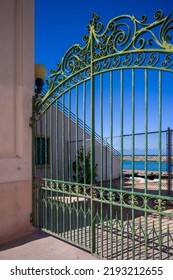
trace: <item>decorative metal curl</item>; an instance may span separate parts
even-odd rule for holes
[[[133,207],[138,206],[138,197],[134,195],[130,195],[129,198],[129,204]]]
[[[160,198],[156,199],[154,201],[155,204],[154,209],[156,209],[157,212],[161,212],[165,210],[166,209],[165,204],[166,206],[166,201]]]
[[[140,66],[145,62],[146,58],[146,54],[144,53],[139,53],[136,58],[135,63],[134,61],[134,65],[139,66]]]
[[[104,26],[99,20],[99,16],[93,13],[92,18],[87,26],[88,34],[83,37],[84,47],[77,44],[73,45],[65,54],[61,61],[61,63],[57,64],[57,69],[51,71],[50,80],[52,81],[48,83],[48,90],[45,98],[43,98],[43,102],[50,98],[55,90],[59,93],[58,85],[63,90],[62,83],[71,86],[79,79],[86,80],[90,75],[92,69],[97,72],[105,70],[105,66],[108,70],[108,65],[113,68],[124,67],[129,67],[133,64],[135,67],[143,65],[147,67],[153,67],[158,64],[160,58],[159,53],[169,52],[162,64],[159,68],[170,68],[173,64],[171,55],[173,52],[173,41],[172,37],[173,29],[173,19],[171,19],[171,14],[165,17],[162,11],[158,10],[154,16],[154,21],[150,23],[147,23],[147,18],[145,15],[139,20],[134,16],[124,15],[113,18],[107,25],[107,27],[103,31]],[[113,62],[107,63],[112,55],[116,56]],[[152,55],[147,63],[147,54],[152,52]],[[120,55],[126,56],[122,63]],[[138,52],[138,56],[135,58],[133,54]],[[79,77],[71,79],[71,75]],[[39,112],[39,105],[35,110]],[[103,60],[102,67],[99,61]],[[82,75],[78,74],[83,71]]]
[[[164,68],[171,68],[169,67],[173,66],[173,59],[172,58],[173,54],[167,54],[164,61],[162,62],[161,66]]]
[[[160,58],[160,54],[158,52],[154,52],[150,54],[150,58],[148,62],[148,66],[150,66],[154,67],[158,62]]]

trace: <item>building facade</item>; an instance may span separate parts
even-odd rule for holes
[[[0,77],[0,169],[0,244],[29,233],[34,230],[30,221],[30,215],[32,211],[32,144],[31,129],[29,125],[29,120],[32,110],[32,99],[34,80],[34,0],[5,0],[7,1],[0,0],[1,13],[0,20],[0,34],[1,38],[0,49],[0,62],[1,62]]]

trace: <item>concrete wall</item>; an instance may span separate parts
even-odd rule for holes
[[[31,181],[32,177],[31,130],[29,126],[29,120],[32,108],[31,105],[34,81],[34,0],[0,0],[0,36],[1,40],[0,47],[0,60],[1,64],[0,71],[0,243],[13,239],[28,233],[33,230],[30,221],[30,214],[32,210],[32,192]]]

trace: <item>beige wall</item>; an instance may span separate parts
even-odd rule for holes
[[[0,47],[0,136],[0,243],[9,240],[26,233],[32,229],[30,222],[30,217],[32,201],[31,182],[32,175],[31,132],[29,125],[29,119],[31,115],[31,105],[34,81],[34,0],[0,0],[0,36],[1,40]]]

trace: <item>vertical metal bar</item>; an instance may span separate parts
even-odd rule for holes
[[[64,94],[62,97],[62,179],[64,182],[65,178],[65,147],[64,143],[65,139],[65,133],[64,122],[65,124],[64,120],[65,116],[64,111]]]
[[[75,206],[75,202],[73,198],[73,209],[72,207],[73,211],[73,227],[72,225],[73,231],[73,240],[75,243],[76,239],[76,233],[75,235],[76,231],[75,233],[76,226],[76,222],[75,224],[76,215],[75,217],[76,212],[75,209],[76,211]]]
[[[112,190],[112,186],[113,172],[113,75],[111,70],[110,73],[110,190]],[[112,235],[113,227],[112,222],[113,218],[112,213],[112,191],[110,191],[110,247],[111,245],[110,252],[110,256],[112,260],[113,252],[113,242]]]
[[[77,195],[77,197],[76,201],[77,199],[76,204],[76,217],[77,221],[76,225],[77,229],[76,228],[77,232],[77,244],[79,244],[79,198]]]
[[[56,233],[59,234],[59,185],[57,182],[56,187],[56,191],[57,189],[56,196]]]
[[[103,75],[101,72],[100,77],[100,135],[101,139],[100,150],[100,187],[103,187]]]
[[[49,130],[50,134],[50,179],[53,179],[53,133],[52,128],[53,130],[52,114],[52,105],[49,110],[50,110],[50,123],[49,121],[50,128],[50,132]],[[49,202],[50,200],[50,229],[52,232],[53,226],[53,197],[52,186],[52,182],[50,182],[50,186],[51,188]]]
[[[101,72],[100,77],[100,135],[101,139],[100,148],[100,186],[102,189],[103,185],[103,75]],[[103,258],[103,203],[101,200],[101,208],[100,212],[101,218],[101,255]]]
[[[69,199],[70,198],[66,197],[66,201],[65,214],[65,220],[66,224],[65,224],[66,238],[69,239],[69,207],[70,209]]]
[[[107,172],[108,167],[107,164],[108,166],[107,162],[108,154],[107,156],[108,150],[108,145],[107,140],[108,142],[107,137],[105,137],[106,144],[105,153],[105,168],[106,178],[106,182],[108,180],[107,176],[108,170]]]
[[[172,133],[170,128],[168,126],[167,133],[167,165],[168,179],[167,194],[167,196],[171,196],[171,176],[172,166],[171,168],[172,162],[171,147],[171,143],[172,135],[171,135]]]
[[[147,193],[147,181],[148,165],[148,69],[145,69],[145,193]]]
[[[50,202],[50,229],[49,227],[50,231],[53,231],[53,197],[52,186],[50,182],[50,184],[51,188],[49,200]]]
[[[141,235],[142,227],[141,222],[141,218],[140,216],[139,227],[138,241],[139,246],[138,247],[139,251],[138,256],[140,261],[141,259],[141,243],[142,245],[141,241],[142,241]]]
[[[127,213],[127,261],[129,258],[129,242],[130,244],[129,239],[129,235],[130,237],[129,232],[129,217]]]
[[[110,189],[112,189],[113,170],[113,78],[112,71],[110,71]]]
[[[91,103],[90,109],[91,111],[91,185],[94,185],[95,181],[94,171],[95,169],[95,93],[94,95],[95,85],[94,69],[93,65],[94,49],[94,39],[92,31],[91,33],[91,69],[91,76],[90,85]]]
[[[68,98],[68,177],[69,181],[72,181],[71,168],[71,91],[69,91]]]
[[[162,218],[160,214],[159,216],[159,259],[162,260],[162,241],[163,240],[162,237],[163,239],[162,235],[163,237],[162,232]]]
[[[42,171],[43,157],[43,145],[42,130],[42,116],[39,122],[40,126],[39,141],[39,158],[40,156],[39,161],[39,168],[40,174],[42,177]]]
[[[135,71],[136,70],[132,69],[132,192],[134,192],[134,184],[135,186],[134,178],[135,162]]]
[[[48,210],[47,203],[47,190],[45,190],[44,199],[45,197],[45,226],[46,230],[48,226],[48,219],[47,208]]]
[[[52,107],[50,107],[50,120],[49,124],[50,128],[50,177],[52,180],[53,174],[53,144],[52,129]]]
[[[65,239],[65,212],[66,206],[65,208],[66,204],[65,198],[66,199],[64,192],[63,193],[62,208],[62,222],[63,236]]]
[[[70,239],[72,242],[72,212],[73,214],[72,207],[72,195],[70,194],[70,208],[69,212],[70,218],[69,217],[70,223]],[[71,193],[71,187],[72,187],[70,184],[70,191]]]
[[[84,206],[84,246],[87,247],[87,213],[88,211],[86,202],[86,198],[85,197]],[[86,192],[86,189],[85,190]]]
[[[55,213],[55,224],[54,229],[55,227],[55,233],[58,234],[59,234],[60,230],[59,232],[60,225],[60,221],[59,210],[60,203],[59,205],[59,196],[60,198],[58,189],[57,185],[59,184],[57,182],[56,188],[57,192],[55,193],[54,194],[55,205],[54,203],[55,211],[54,209]]]
[[[47,173],[48,159],[49,155],[48,154],[48,146],[49,142],[48,144],[47,131],[47,110],[45,113],[45,121],[44,125],[45,135],[45,178],[47,178],[48,174]]]
[[[78,170],[79,164],[78,149],[78,140],[79,142],[78,135],[78,86],[76,86],[76,182],[80,181],[79,180],[79,174]]]
[[[167,260],[169,260],[170,254],[169,249],[170,251],[170,241],[169,243],[170,239],[170,235],[169,224],[167,226],[167,235],[166,233],[167,237]]]
[[[121,135],[120,136],[121,146],[121,150],[120,167],[120,189],[122,192],[123,188],[123,148],[124,142],[123,144],[124,136],[124,89],[123,84],[124,86],[123,73],[124,73],[122,69],[120,71],[120,131]],[[123,196],[121,196],[120,216],[121,222],[121,228],[123,228]],[[121,231],[121,259],[123,259],[124,243],[123,238],[123,234]]]
[[[84,168],[84,184],[88,183],[86,181],[86,82],[84,82],[83,87],[83,154],[84,162],[83,160]]]
[[[118,226],[119,228],[118,219],[118,215],[116,210],[116,259],[118,259],[119,250],[118,249],[119,245],[118,232]]]
[[[52,105],[49,109],[49,124],[50,128],[49,126],[50,140],[50,179],[54,178],[53,177],[53,140],[52,125],[53,127],[52,122]],[[52,197],[53,196],[52,193],[52,182],[50,182],[51,191],[49,192],[48,193],[49,197],[48,200],[49,198],[48,207],[49,211],[48,218],[49,228],[52,232],[53,213],[52,208],[53,207],[52,204],[53,204]],[[50,205],[49,203],[50,201]]]
[[[55,155],[55,159],[56,163],[55,162],[56,166],[56,179],[59,179],[59,166],[58,151],[59,144],[58,129],[58,125],[59,117],[58,119],[59,113],[58,104],[58,100],[56,100],[56,114],[55,119],[56,123],[55,128],[56,126],[55,132],[56,142],[55,146],[56,145]]]
[[[108,220],[109,219],[108,216],[107,209],[106,212],[106,255],[108,259],[108,248],[109,236],[108,232],[109,234]]]
[[[79,107],[78,103],[79,103],[78,101],[79,97],[78,86],[76,86],[76,151],[77,155],[76,160],[76,182],[79,182],[79,176],[82,174],[79,174],[79,163],[78,152],[79,146],[78,144],[79,140],[78,125],[78,121],[79,117],[78,116],[79,110],[78,105]],[[76,227],[77,227],[76,229],[77,243],[79,243],[79,221],[78,219],[79,215],[78,211],[79,213],[79,198],[77,195],[76,200]],[[79,188],[78,191],[79,193]]]
[[[43,178],[42,170],[43,160],[43,153],[45,152],[44,149],[42,133],[42,120],[43,116],[42,115],[39,121],[39,126],[40,132],[38,140],[39,140],[39,145],[38,150],[39,148],[38,155],[39,159],[38,157],[37,167],[37,170],[39,170],[39,177],[42,178]],[[41,228],[43,224],[43,216],[42,193],[42,186],[39,182],[39,216],[40,224]]]
[[[35,156],[36,154],[34,165],[35,168],[34,169],[35,177],[39,176],[38,175],[38,162],[39,160],[38,155],[39,157],[38,150],[38,129],[37,120],[35,123]]]
[[[93,198],[94,195],[93,190],[93,186],[95,183],[95,137],[95,99],[94,90],[95,86],[94,67],[94,37],[93,33],[94,25],[92,25],[90,29],[91,49],[91,55],[90,72],[91,70],[90,77],[91,75],[90,84],[90,90],[91,102],[90,106],[91,120],[91,184],[92,188],[91,205],[91,253],[94,253],[95,251],[95,222],[94,224],[95,218],[95,204]]]
[[[83,153],[84,175],[84,184],[89,183],[87,182],[86,181],[86,82],[84,82],[83,85]],[[87,213],[87,209],[86,196],[84,199],[84,243],[85,247],[87,246],[86,241],[87,237],[86,239],[87,222],[86,217]],[[87,188],[85,185],[85,195],[87,190],[86,188]]]
[[[62,237],[63,230],[62,227],[62,220],[63,222],[62,213],[62,196],[60,196],[59,201],[59,232]]]
[[[80,245],[84,246],[83,245],[83,222],[84,218],[83,214],[84,214],[82,207],[82,202],[79,202],[79,218],[78,216],[79,222],[79,239]]]
[[[97,211],[97,216],[96,220],[97,228],[97,233],[96,234],[97,238],[96,242],[97,246],[96,245],[97,250],[96,253],[98,257],[99,254],[99,244],[100,236],[99,229],[99,225],[98,227],[99,222],[98,215],[99,217],[98,208]]]
[[[65,115],[64,108],[65,106],[64,95],[63,93],[62,100],[62,179],[64,182],[65,178]],[[63,236],[65,239],[65,208],[66,204],[64,190],[63,188],[62,201],[62,226]],[[63,185],[64,187],[64,184]]]
[[[123,71],[121,68],[120,73],[120,136],[121,148],[120,146],[121,151],[120,166],[120,188],[122,191],[123,187],[123,142],[124,126],[124,101],[123,84]]]
[[[153,219],[152,228],[152,243],[153,247],[152,248],[152,255],[153,255],[152,259],[154,260],[155,246],[154,247],[155,234],[154,236],[155,232],[155,224]]]
[[[148,179],[147,181],[148,167],[148,69],[145,69],[145,74],[144,72],[145,78],[145,187],[144,191],[146,195],[147,193],[147,185]],[[145,245],[145,259],[148,259],[148,216],[146,210],[145,212],[145,231],[144,235]]]
[[[48,115],[46,110],[45,112],[45,120],[44,124],[45,138],[45,178],[49,177],[48,176],[48,161],[50,156],[49,152],[50,154],[49,145],[50,145],[49,138],[47,136],[47,117]],[[45,223],[44,227],[47,229],[48,222],[47,207],[47,190],[45,190],[44,193],[45,204],[44,207],[45,211],[45,215],[44,220],[45,218]]]
[[[161,195],[161,180],[162,164],[162,134],[161,136],[162,132],[161,133],[162,129],[162,72],[163,71],[159,70],[159,97],[158,95],[159,101],[159,105],[158,112],[159,110],[158,126],[159,136],[158,134],[159,138],[158,144],[159,156],[159,175],[158,190],[158,194]]]
[[[135,157],[135,71],[136,70],[132,69],[132,192],[134,192],[134,173],[135,165],[134,161]],[[134,206],[132,206],[132,258],[135,259],[135,213]],[[134,197],[132,194],[132,199],[133,201]]]
[[[158,184],[159,189],[158,192],[160,196],[161,194],[161,181],[162,163],[162,72],[163,71],[159,70],[159,97],[158,95],[159,101],[159,109],[158,107],[159,115],[158,123],[159,137],[159,148],[158,146],[159,152],[159,180]],[[162,259],[162,218],[160,214],[159,215],[159,259]]]

